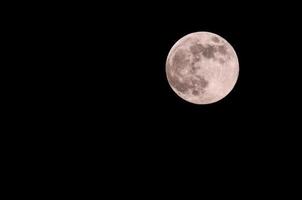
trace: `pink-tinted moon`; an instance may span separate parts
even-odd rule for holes
[[[238,58],[234,49],[224,38],[216,34],[208,32],[194,32],[183,37],[174,44],[169,53],[166,62],[166,73],[168,81],[172,89],[178,96],[187,101],[196,104],[208,104],[216,102],[222,99],[228,95],[234,87],[237,81],[239,73],[239,65]]]

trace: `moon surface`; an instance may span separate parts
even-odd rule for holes
[[[228,95],[234,87],[238,78],[239,72],[239,65],[238,58],[234,49],[224,38],[216,34],[208,32],[195,32],[184,36],[175,43],[169,53],[166,62],[166,73],[169,84],[173,90],[178,96],[187,101],[196,104],[210,104],[219,101]]]

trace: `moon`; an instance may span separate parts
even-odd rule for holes
[[[198,104],[210,104],[219,101],[228,95],[234,87],[237,81],[239,73],[239,62],[235,51],[231,45],[222,37],[216,34],[208,32],[195,32],[184,36],[175,43],[168,54],[166,62],[166,74],[169,84],[174,92],[183,99],[191,103]]]

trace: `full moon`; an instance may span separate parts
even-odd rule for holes
[[[210,104],[219,101],[228,95],[234,87],[238,78],[239,72],[239,65],[238,58],[234,49],[224,38],[216,34],[208,32],[195,32],[184,36],[175,43],[169,53],[166,62],[166,73],[169,84],[173,90],[178,96],[187,101],[196,104]]]

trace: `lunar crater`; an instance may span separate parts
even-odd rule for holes
[[[216,36],[214,36],[211,38],[213,42],[218,43],[220,42],[220,39]]]

